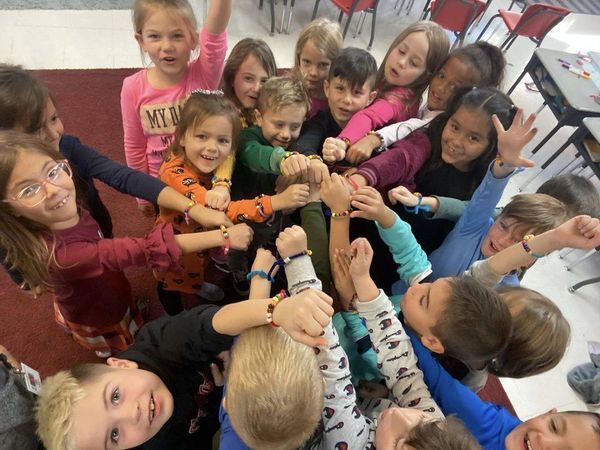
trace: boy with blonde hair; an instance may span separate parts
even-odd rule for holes
[[[311,346],[319,345],[322,340],[319,336],[332,313],[331,298],[321,292],[307,291],[280,302],[269,315],[274,300],[266,298],[227,305],[221,308],[205,305],[151,322],[141,329],[134,344],[116,358],[108,358],[107,365],[97,364],[82,365],[48,378],[44,384],[37,408],[38,432],[47,450],[106,448],[125,448],[164,449],[211,448],[213,434],[218,428],[217,411],[221,395],[215,387],[211,373],[218,370],[213,362],[219,354],[231,347],[232,337],[247,329],[274,321],[297,340]],[[265,384],[272,381],[267,377],[274,374],[257,365],[250,365],[242,371],[234,371],[231,379],[235,385],[237,376],[246,378],[265,377]],[[287,398],[279,398],[277,393],[272,399],[274,405],[287,402]],[[243,410],[241,416],[241,421],[248,412]],[[233,358],[237,351],[234,347]]]

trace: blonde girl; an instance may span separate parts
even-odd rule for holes
[[[216,169],[228,159],[237,146],[241,125],[235,106],[219,91],[214,92],[200,91],[192,94],[186,103],[175,133],[175,139],[160,170],[160,178],[177,191],[190,199],[190,207],[197,203],[203,204]],[[211,259],[205,253],[196,253],[185,256],[181,261],[182,270],[155,273],[157,279],[161,282],[159,286],[159,297],[167,313],[176,315],[183,307],[179,293],[193,294],[212,301],[220,301],[223,297],[223,290],[217,285],[218,281],[211,277]],[[256,222],[264,222],[270,218],[275,211],[303,206],[306,202],[305,185],[296,184],[290,186],[280,194],[270,196],[260,195],[253,199],[232,201],[225,210],[227,217],[235,223],[251,221]],[[180,233],[202,230],[200,225],[179,212],[161,208],[158,221],[165,223],[172,223],[176,231]],[[222,238],[228,254],[228,241],[233,237],[224,232]]]
[[[324,92],[323,83],[327,79],[332,61],[342,47],[343,39],[340,27],[338,23],[325,18],[318,18],[309,23],[299,35],[295,49],[295,59],[292,76],[302,80],[311,100],[311,108],[307,118],[313,117],[318,112],[328,107],[327,99]]]
[[[133,21],[135,36],[145,60],[147,55],[150,61],[150,66],[126,78],[121,93],[121,109],[123,121],[125,154],[128,165],[132,168],[156,177],[163,160],[165,151],[172,141],[181,110],[187,97],[194,89],[216,89],[221,76],[227,47],[226,29],[231,13],[232,0],[216,0],[211,3],[203,28],[198,36],[196,19],[191,6],[187,0],[135,0],[133,7]],[[221,208],[229,201],[229,190],[223,186],[219,186],[209,196],[207,203],[210,207]],[[138,204],[144,215],[151,216],[155,213],[153,205],[138,198]],[[231,179],[231,173],[223,173],[220,178]],[[192,54],[199,49],[199,55],[193,59]]]
[[[391,45],[378,71],[376,83],[378,97],[370,106],[355,114],[337,138],[330,138],[325,141],[323,148],[324,159],[332,163],[342,160],[347,156],[352,159],[353,145],[370,132],[390,123],[401,122],[417,115],[420,98],[438,68],[445,60],[448,54],[449,42],[446,32],[434,22],[422,21],[411,25],[401,32]]]
[[[269,46],[262,39],[244,38],[237,43],[232,50],[225,64],[221,86],[225,96],[233,102],[239,111],[243,129],[254,124],[254,112],[259,94],[263,84],[270,78],[276,75],[277,69],[275,59]]]
[[[68,162],[50,146],[37,138],[14,131],[1,131],[0,136],[0,209],[0,242],[6,251],[6,261],[10,268],[18,271],[29,286],[43,286],[53,291],[56,321],[69,332],[77,342],[87,349],[94,350],[99,357],[107,357],[128,347],[143,321],[132,297],[129,284],[123,273],[124,269],[131,266],[145,266],[164,271],[178,261],[182,253],[195,252],[222,245],[222,236],[220,231],[175,236],[171,225],[159,224],[146,237],[104,239],[98,224],[87,210],[79,207],[72,171]],[[231,246],[247,248],[251,232],[246,225],[245,232],[230,226]]]

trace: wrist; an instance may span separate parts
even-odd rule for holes
[[[377,218],[376,220],[382,228],[387,229],[393,226],[396,220],[396,214],[390,208],[386,206],[384,211],[381,217]]]

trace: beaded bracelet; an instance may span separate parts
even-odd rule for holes
[[[256,208],[259,214],[262,218],[266,218],[270,217],[264,212],[263,198],[265,197],[265,194],[260,194],[254,198]]]
[[[284,258],[280,258],[275,261],[269,270],[267,276],[268,278],[272,279],[274,270],[278,267],[282,267],[287,264],[292,260],[300,257],[305,255],[310,256],[312,255],[312,251],[307,249],[307,250],[301,252],[291,256]]]
[[[510,168],[514,168],[514,166],[510,164],[506,163],[502,160],[501,154],[498,152],[496,156],[495,161],[500,167]]]
[[[284,154],[282,161],[284,161],[290,157],[299,154],[299,152],[295,151],[290,151],[292,152],[286,151]]]
[[[190,201],[184,209],[183,211],[185,223],[188,224],[190,223],[190,218],[189,213],[192,207],[195,206],[196,203],[194,201]]]
[[[419,192],[415,192],[412,194],[418,197],[418,203],[414,207],[410,207],[404,206],[404,209],[408,212],[413,213],[418,215],[419,211],[429,212],[431,209],[429,205],[424,205],[422,204],[423,198],[422,194],[418,193]]]
[[[382,144],[384,141],[383,136],[378,132],[374,130],[372,130],[368,132],[367,131],[366,136],[376,136],[380,141]]]
[[[247,281],[251,281],[254,276],[258,276],[263,279],[265,279],[272,283],[274,282],[274,279],[270,277],[269,276],[264,270],[252,270],[246,275],[246,279]]]
[[[329,209],[327,211],[326,209],[326,214],[328,217],[335,218],[340,218],[348,216],[352,211],[352,209],[345,210],[338,213],[334,212]]]
[[[218,178],[214,175],[211,180],[212,186],[213,187],[220,186],[224,186],[228,188],[229,189],[231,189],[232,184],[231,180],[230,180],[226,178]]]
[[[522,242],[521,240],[521,244],[524,250],[531,256],[535,258],[541,258],[545,256],[534,252],[530,249],[528,242],[530,240],[535,236],[533,234],[529,234],[524,236]]]
[[[273,320],[273,314],[276,307],[283,299],[287,298],[287,294],[285,290],[281,290],[278,294],[273,297],[267,307],[267,311],[266,315],[267,323],[275,327],[280,327]]]
[[[230,247],[230,237],[227,228],[223,225],[220,226],[220,231],[221,231],[225,241],[224,248],[224,254],[227,255],[229,251]]]
[[[340,139],[346,144],[347,148],[348,148],[352,145],[350,140],[347,138],[337,138]]]
[[[316,154],[311,154],[313,155],[309,155],[306,157],[310,160],[319,160],[320,162],[324,162],[323,161],[322,157]]]

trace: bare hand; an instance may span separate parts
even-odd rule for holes
[[[379,147],[380,143],[379,139],[375,136],[377,144],[373,145],[373,138],[369,135],[362,138],[354,144],[350,146],[346,153],[346,160],[354,165],[358,165],[370,158],[374,149]]]
[[[343,250],[335,249],[332,267],[332,275],[335,288],[342,307],[346,311],[352,311],[353,301],[356,296],[356,293],[350,272],[350,258]]]
[[[276,247],[282,259],[302,252],[307,250],[307,236],[303,229],[298,224],[283,230],[279,235],[276,241]]]
[[[329,323],[334,312],[332,305],[332,298],[321,291],[309,289],[280,302],[273,312],[273,321],[280,326],[292,339],[312,347],[322,346],[327,345],[327,340],[322,336],[324,329]]]
[[[600,246],[600,220],[586,215],[580,215],[569,220],[552,231],[554,237],[554,241],[562,248],[573,248],[590,250]]]
[[[281,174],[285,176],[296,176],[301,175],[303,180],[308,179],[308,173],[310,161],[305,155],[301,154],[297,154],[288,157],[281,162],[280,167]]]
[[[366,238],[356,238],[351,244],[351,250],[352,258],[349,270],[352,277],[356,278],[364,276],[369,276],[369,272],[373,257],[373,250]]]
[[[226,210],[226,209],[229,204],[231,199],[230,192],[228,188],[224,186],[215,186],[210,190],[206,192],[205,199],[205,204],[210,208],[222,211]]]
[[[384,216],[389,208],[386,206],[381,195],[375,188],[367,186],[368,187],[363,187],[354,192],[351,198],[352,198],[351,206],[356,209],[356,210],[351,213],[351,217],[354,217],[377,221],[381,223]]]
[[[309,172],[308,177],[309,175],[308,181],[311,183],[315,183],[319,184],[325,179],[329,177],[329,171],[327,165],[321,161],[317,159],[311,159],[310,162]]]
[[[293,184],[286,188],[283,192],[272,197],[273,210],[282,210],[299,208],[307,204],[309,193],[309,188],[307,184]]]
[[[149,203],[146,203],[142,204],[138,204],[138,209],[142,212],[143,216],[148,218],[152,218],[156,217],[156,211],[154,205],[153,205]]]
[[[328,137],[324,142],[322,150],[323,158],[326,161],[332,163],[343,160],[345,158],[347,145],[344,141],[333,137]]]
[[[229,235],[230,248],[240,250],[247,250],[247,249],[253,238],[253,230],[246,224],[237,224],[226,229]]]
[[[333,211],[337,213],[350,209],[350,193],[346,184],[340,175],[334,173],[328,179],[322,180],[320,192],[322,201]]]
[[[189,216],[196,222],[208,229],[218,228],[221,224],[227,227],[234,225],[224,212],[208,208],[197,204],[189,210]]]
[[[223,351],[217,355],[217,359],[221,360],[223,365],[223,369],[222,371],[216,363],[210,363],[210,369],[215,385],[219,387],[224,386],[226,377],[228,370],[230,359],[230,351]]]
[[[509,129],[505,130],[497,116],[493,114],[492,121],[497,133],[497,142],[498,152],[503,162],[515,167],[534,167],[535,163],[528,159],[522,158],[521,154],[523,149],[533,138],[537,132],[537,128],[532,127],[536,117],[535,113],[530,115],[523,122],[524,111],[519,108]]]
[[[399,186],[388,191],[388,197],[392,204],[396,204],[399,202],[405,206],[409,207],[413,207],[417,205],[419,198],[404,186]]]

